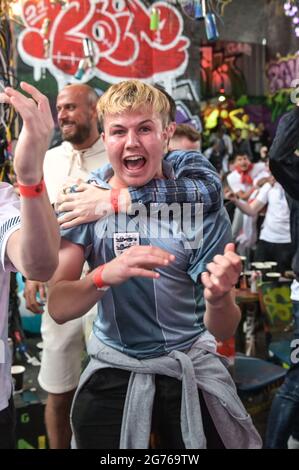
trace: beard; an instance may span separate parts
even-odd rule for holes
[[[62,125],[61,127],[61,131],[62,137],[64,141],[67,141],[73,144],[82,144],[87,140],[90,135],[91,130],[91,126],[87,124],[75,124],[73,130],[69,132],[67,131],[64,132]]]

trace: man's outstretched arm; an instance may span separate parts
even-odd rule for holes
[[[6,248],[7,255],[14,266],[28,278],[46,281],[53,275],[58,263],[58,253],[60,240],[59,229],[55,215],[49,201],[46,189],[35,197],[21,195],[21,224],[20,229],[16,231],[9,237]],[[43,162],[45,153],[48,147],[53,128],[53,121],[48,99],[34,87],[26,83],[22,83],[20,87],[32,97],[28,98],[16,90],[7,87],[0,97],[1,101],[12,105],[20,114],[23,120],[23,127],[15,150],[14,167],[17,178],[19,184],[27,188],[36,186],[41,182],[43,175]]]

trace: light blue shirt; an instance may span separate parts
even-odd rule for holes
[[[150,279],[138,277],[132,278],[120,285],[112,286],[105,294],[98,304],[98,314],[94,324],[94,334],[103,342],[109,346],[131,356],[141,359],[163,355],[173,350],[186,350],[205,330],[203,319],[205,306],[200,275],[216,254],[222,254],[225,246],[231,239],[230,221],[224,208],[199,218],[193,231],[197,241],[196,249],[187,244],[187,231],[181,228],[176,217],[169,219],[156,217],[162,205],[152,204],[150,210],[134,215],[120,214],[102,219],[95,223],[86,224],[62,231],[62,236],[74,243],[84,246],[86,259],[92,269],[113,259],[130,245],[135,244],[157,246],[175,255],[175,261],[156,271],[160,273],[160,279]],[[98,173],[97,184],[104,188],[110,189],[108,182],[114,172],[109,164]],[[171,167],[163,161],[163,172],[166,177],[172,178]],[[187,209],[178,204],[176,208]],[[196,220],[193,212],[192,222]]]

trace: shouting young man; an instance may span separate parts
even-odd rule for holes
[[[138,204],[126,214],[119,212],[119,195],[124,188],[143,186],[154,178],[174,178],[171,168],[163,159],[165,145],[169,137],[168,121],[169,103],[165,95],[153,87],[134,80],[113,85],[99,100],[98,111],[103,130],[103,139],[111,165],[99,172],[97,183],[104,189],[111,190],[111,204],[116,212],[95,222],[64,230],[59,267],[52,280],[49,293],[49,312],[59,324],[82,316],[93,304],[98,303],[98,313],[89,347],[90,361],[82,376],[73,404],[72,419],[75,442],[78,448],[148,448],[151,429],[155,431],[162,448],[260,447],[260,439],[239,400],[232,380],[216,351],[215,335],[219,340],[233,336],[240,318],[240,312],[234,300],[233,287],[239,277],[241,264],[230,241],[231,236],[229,220],[223,208],[199,218],[194,205],[190,211],[178,204],[165,214],[165,208],[154,204],[148,209]],[[82,280],[80,276],[85,259],[90,263],[91,272]],[[189,223],[181,224],[185,209],[189,214]]]

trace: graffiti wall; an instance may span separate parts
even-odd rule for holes
[[[194,47],[185,32],[184,14],[171,3],[163,1],[155,2],[155,8],[159,10],[159,23],[157,29],[151,29],[151,3],[138,0],[83,0],[79,1],[25,0],[22,4],[22,19],[24,26],[18,35],[17,45],[19,56],[18,73],[20,77],[36,83],[41,90],[53,95],[52,102],[57,92],[68,83],[88,83],[95,87],[100,94],[111,84],[124,79],[137,78],[153,83],[161,83],[179,102],[178,120],[182,122],[191,122],[199,129],[200,123],[198,112],[199,88],[199,69],[196,76],[189,77],[188,70],[190,48]]]
[[[95,77],[111,83],[124,79],[134,78],[164,80],[182,75],[187,68],[189,39],[183,35],[183,20],[181,14],[171,5],[161,1],[155,4],[160,13],[160,24],[157,30],[150,30],[150,10],[139,0],[126,1],[122,0],[110,1],[70,1],[65,5],[47,0],[34,1],[28,0],[23,3],[23,18],[26,28],[19,37],[18,49],[23,61],[34,68],[35,77],[39,79],[42,67],[48,70],[56,78],[60,88],[68,81],[73,80],[81,61],[89,55],[84,49],[84,38],[88,38],[93,62],[80,78],[85,82]]]
[[[297,54],[295,55],[290,55],[286,57],[280,57],[276,60],[273,60],[268,63],[267,68],[268,89],[271,95],[279,91],[284,89],[289,90],[293,87],[293,81],[299,78],[299,55]]]
[[[299,54],[289,55],[285,57],[281,57],[278,53],[278,57],[269,61],[266,68],[267,82],[267,93],[268,97],[267,102],[271,109],[272,122],[276,123],[280,116],[292,108],[298,95],[298,87],[296,92],[296,88],[299,84]],[[296,96],[292,99],[294,92]]]
[[[261,121],[268,124],[269,116],[265,109],[258,102],[264,100],[265,90],[265,47],[259,44],[225,41],[218,41],[213,44],[205,44],[200,49],[201,93],[202,97],[201,110],[202,120],[207,133],[212,132],[222,122],[231,133],[234,128],[239,128],[247,132],[254,129]],[[249,107],[251,102],[256,104]]]
[[[288,38],[288,21],[282,8],[277,8],[277,2],[270,0],[261,9],[259,0],[243,0],[241,9],[239,2],[220,2],[225,6],[223,20],[216,20],[222,41],[206,43],[203,23],[194,20],[182,5],[187,2],[171,1],[155,1],[154,5],[159,10],[160,16],[158,27],[151,29],[151,12],[153,2],[145,0],[22,0],[22,26],[16,26],[18,57],[17,77],[37,85],[40,90],[48,95],[54,111],[56,94],[66,83],[89,83],[101,94],[109,85],[123,79],[136,78],[163,85],[176,100],[178,108],[177,122],[188,122],[200,128],[199,101],[217,97],[221,91],[238,102],[232,108],[257,105],[255,113],[259,121],[270,114],[273,123],[281,111],[285,112],[289,104],[286,90],[291,77],[298,74],[298,60],[294,55],[277,59],[271,32],[275,31],[277,44],[281,38]],[[268,67],[266,67],[266,50],[271,52]],[[235,20],[243,16],[246,11],[246,23]],[[290,41],[280,40],[286,49]],[[238,37],[241,42],[234,42],[229,39]],[[272,17],[271,26],[264,20]],[[284,28],[274,26],[283,22]],[[255,39],[259,43],[248,42]],[[257,10],[260,14],[257,22]]]

